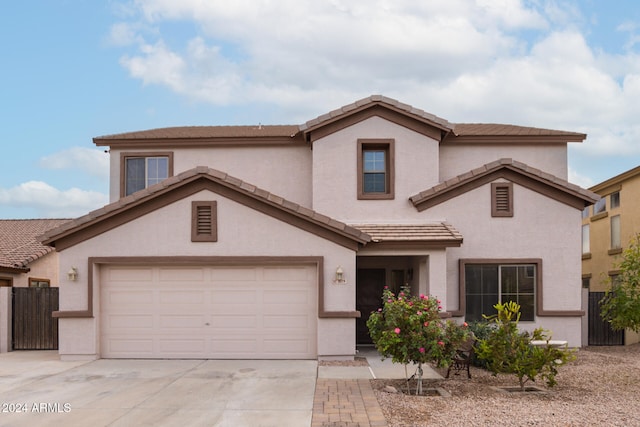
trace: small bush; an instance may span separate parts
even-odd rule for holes
[[[557,367],[575,358],[573,351],[565,348],[557,348],[549,345],[543,346],[531,346],[531,340],[542,340],[547,341],[551,338],[548,332],[541,328],[537,328],[532,334],[518,331],[518,322],[520,318],[520,306],[516,303],[511,301],[503,304],[495,304],[497,314],[486,318],[495,324],[495,328],[487,338],[478,340],[476,351],[477,358],[485,361],[487,367],[495,376],[499,373],[515,374],[518,379],[521,390],[524,391],[526,382],[541,378],[545,380],[548,387],[553,387],[556,383]]]

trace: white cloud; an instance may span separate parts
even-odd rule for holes
[[[640,57],[632,52],[614,56],[588,46],[585,36],[587,22],[575,1],[473,0],[446,0],[422,2],[411,0],[335,0],[325,1],[303,0],[263,1],[135,0],[138,14],[119,29],[124,40],[137,40],[120,62],[130,75],[148,85],[161,85],[189,99],[221,105],[275,104],[289,123],[301,122],[370,94],[382,93],[454,121],[492,121],[555,128],[589,133],[589,140],[578,149],[592,155],[619,153],[640,154],[640,127],[635,124],[640,113]],[[193,23],[194,33],[177,36],[164,26],[177,22]],[[619,29],[633,33],[635,28],[624,24]]]
[[[75,188],[62,191],[55,188],[44,182],[38,181],[29,181],[12,188],[6,189],[0,188],[0,206],[5,206],[13,208],[25,208],[35,211],[37,217],[60,218],[71,218],[83,215],[94,209],[104,206],[108,201],[108,195],[93,191],[86,191]]]
[[[568,173],[568,181],[572,183],[580,186],[584,188],[589,188],[594,185],[595,185],[594,181],[590,178],[580,174],[571,168],[569,168]]]
[[[108,179],[109,175],[109,156],[101,149],[92,149],[84,147],[74,147],[72,148],[58,152],[40,159],[39,163],[42,168],[57,170],[70,169],[74,169],[79,170],[93,176],[100,178]]]

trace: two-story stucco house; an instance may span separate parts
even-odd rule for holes
[[[597,199],[595,194],[567,182],[567,143],[584,141],[585,134],[508,125],[453,123],[392,99],[374,95],[297,126],[225,126],[166,128],[94,138],[95,145],[109,148],[111,160],[110,204],[47,234],[44,240],[59,252],[61,272],[77,267],[78,277],[72,282],[62,279],[59,317],[60,355],[64,358],[346,358],[354,356],[357,344],[369,342],[365,322],[370,312],[380,306],[382,287],[409,284],[414,292],[433,295],[442,301],[444,315],[461,321],[478,319],[500,300],[514,299],[522,305],[524,329],[543,326],[574,347],[581,344],[581,211]]]

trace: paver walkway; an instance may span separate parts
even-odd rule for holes
[[[373,391],[369,379],[338,379],[318,378],[316,384],[311,427],[386,427],[387,423]]]

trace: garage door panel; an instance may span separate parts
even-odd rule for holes
[[[158,290],[157,293],[159,297],[159,302],[162,304],[166,304],[171,305],[180,304],[201,305],[206,303],[207,293],[205,290],[194,290],[185,289],[181,290]]]
[[[155,267],[102,267],[101,272],[100,295],[102,336],[101,351],[103,357],[178,358],[316,358],[317,306],[316,268],[312,265],[291,267],[239,266],[199,266],[191,268]]]
[[[153,328],[154,323],[153,314],[146,315],[110,315],[105,318],[107,325],[110,330],[120,329],[124,330],[140,328],[150,329]]]
[[[158,324],[162,330],[183,329],[188,329],[203,328],[207,322],[205,315],[194,315],[190,316],[186,315],[169,315],[162,314],[158,316]]]
[[[205,279],[205,268],[168,268],[164,267],[159,269],[158,277],[160,282],[190,282],[195,281],[200,282]]]
[[[210,270],[210,277],[212,281],[230,282],[243,281],[248,281],[253,282],[257,280],[258,271],[252,267],[217,267]]]
[[[258,325],[258,320],[256,316],[246,316],[238,315],[236,316],[212,316],[212,320],[211,324],[213,329],[217,329],[220,331],[225,329],[230,330],[245,330],[249,329],[251,330],[255,329]]]

